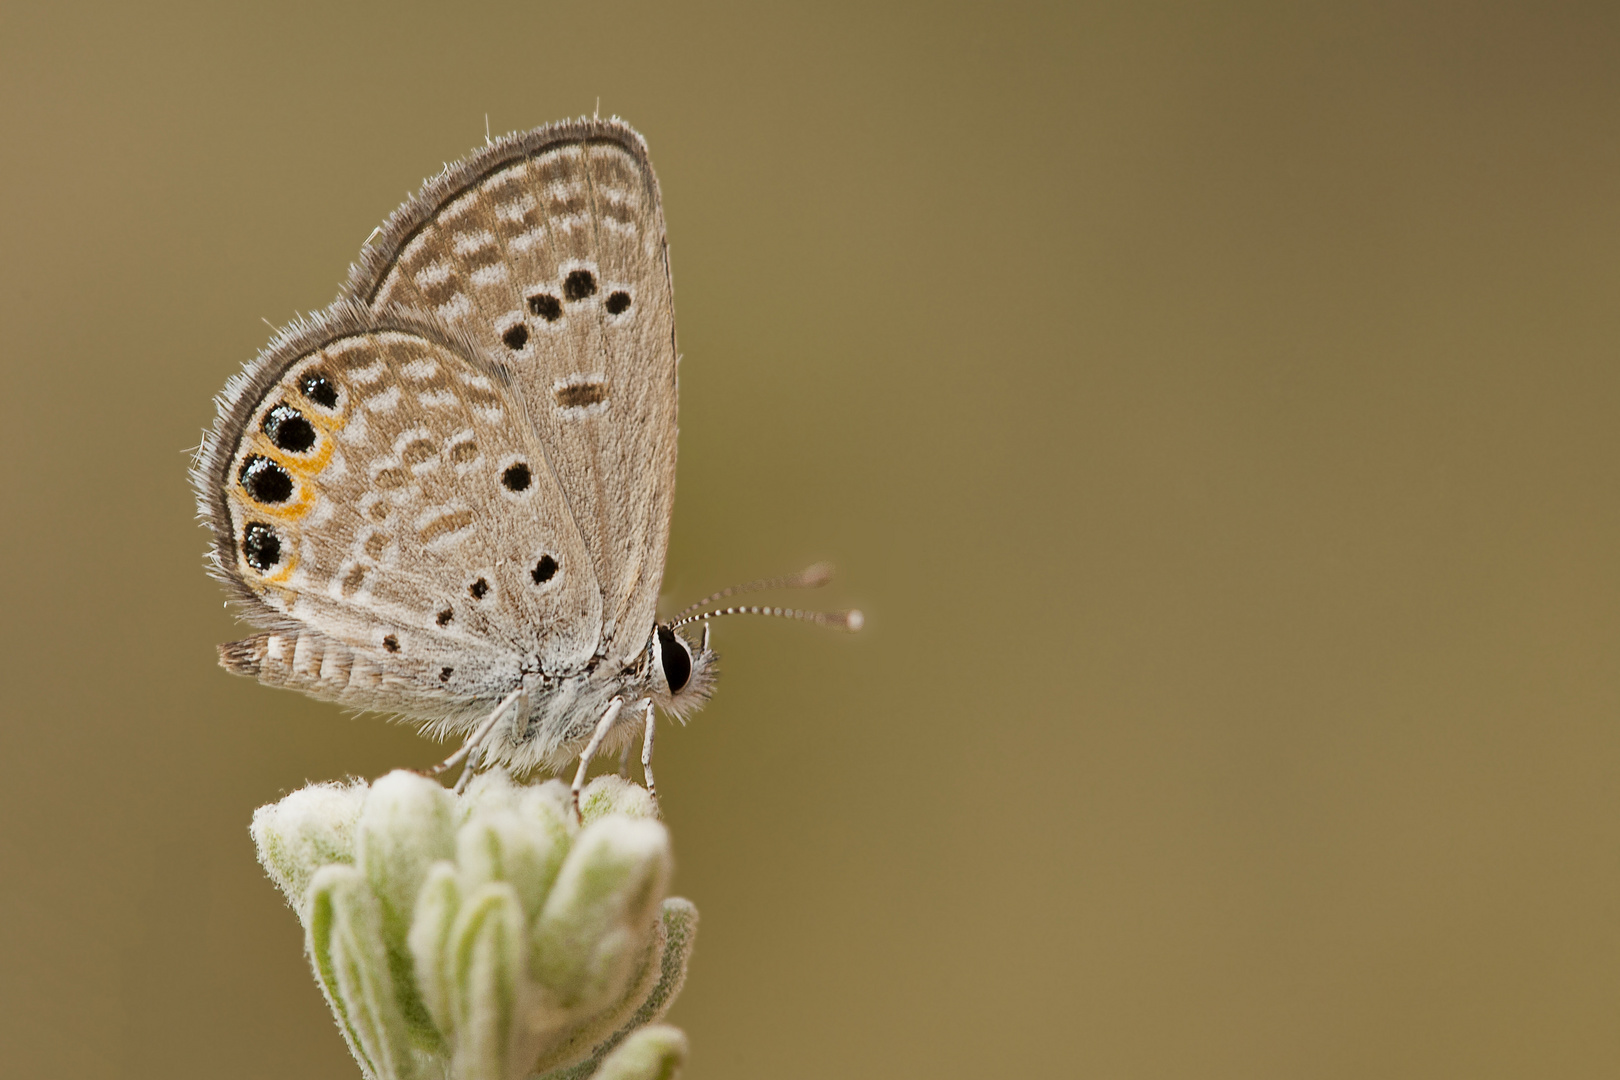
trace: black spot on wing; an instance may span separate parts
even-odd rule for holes
[[[528,488],[531,482],[531,472],[526,462],[517,462],[505,469],[502,475],[502,483],[509,491],[520,492]]]
[[[531,313],[550,322],[556,322],[562,315],[562,305],[556,297],[546,293],[542,293],[527,297],[527,303]]]
[[[304,373],[299,380],[300,392],[309,400],[327,409],[335,408],[338,401],[338,394],[336,386],[324,372],[317,370]]]
[[[316,430],[303,415],[290,405],[283,403],[277,405],[267,413],[262,424],[262,429],[274,445],[285,452],[304,453],[311,449],[316,441]]]
[[[294,483],[290,474],[278,463],[260,455],[250,455],[244,462],[239,472],[239,482],[246,493],[257,502],[268,505],[279,504],[287,501],[293,493]]]
[[[564,297],[570,301],[578,301],[589,297],[598,290],[594,276],[589,270],[577,269],[567,275],[563,284]]]
[[[280,539],[271,525],[260,522],[249,522],[244,529],[242,544],[243,557],[251,567],[261,572],[268,571],[280,562],[282,549]]]

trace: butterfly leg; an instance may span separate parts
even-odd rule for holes
[[[644,738],[641,759],[648,793],[656,803],[657,796],[651,762],[654,742],[655,718],[653,702],[649,699],[646,704],[644,723]]]
[[[463,793],[477,771],[479,762],[482,756],[483,746],[475,746],[469,755],[466,763],[453,786],[452,790],[458,795]]]
[[[520,687],[502,701],[472,737],[466,764],[453,789],[458,795],[465,790],[485,757],[493,734],[508,712],[512,713],[515,721],[525,715],[528,709],[527,688]]]
[[[424,771],[424,776],[437,776],[467,759],[467,765],[457,783],[457,791],[464,787],[477,763],[476,753],[481,754],[483,745],[501,718],[527,692],[521,686],[503,699],[455,753],[439,764]]]
[[[632,746],[632,740],[627,740],[621,752],[618,770],[618,775],[622,778],[628,779],[628,767],[629,757]]]
[[[612,727],[623,707],[623,698],[615,696],[598,722],[590,740],[580,756],[580,763],[572,785],[572,805],[576,823],[581,822],[580,797],[588,768],[607,733]]]

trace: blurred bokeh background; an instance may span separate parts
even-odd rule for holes
[[[223,381],[293,314],[325,305],[366,236],[425,177],[495,134],[595,110],[625,116],[648,137],[666,196],[683,361],[679,495],[665,592],[673,605],[737,580],[831,557],[843,572],[825,600],[865,607],[870,630],[854,639],[770,621],[717,624],[726,674],[710,709],[660,739],[659,777],[679,861],[676,886],[704,915],[691,981],[672,1016],[693,1038],[692,1077],[1606,1077],[1620,1074],[1620,567],[1620,9],[1604,4],[530,4],[8,4],[0,9],[0,393],[3,709],[0,752],[0,1039],[8,1076],[347,1078],[358,1076],[307,972],[296,923],[255,863],[246,829],[252,809],[307,781],[434,762],[443,750],[398,727],[224,674],[213,646],[240,634],[206,575],[184,470]]]

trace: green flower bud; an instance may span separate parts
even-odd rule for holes
[[[361,873],[352,867],[332,864],[316,872],[310,888],[307,906],[306,948],[317,977],[353,1054],[369,1077],[406,1079],[417,1075],[404,1018],[398,1004],[383,939],[380,906]]]
[[[528,814],[513,810],[500,810],[474,817],[457,833],[455,855],[467,891],[490,880],[512,883],[524,908],[526,923],[531,922],[548,896],[569,850],[572,839],[563,812],[542,803]]]
[[[687,1040],[679,1029],[664,1024],[644,1028],[627,1038],[623,1044],[605,1059],[601,1066],[593,1075],[594,1080],[671,1080],[685,1061],[687,1054]]]
[[[250,829],[261,863],[303,920],[302,904],[315,874],[323,865],[354,862],[354,833],[368,789],[362,782],[313,784],[289,795],[277,803],[256,809]]]
[[[406,771],[395,771],[374,782],[364,803],[356,831],[356,860],[379,904],[382,931],[388,959],[401,1010],[416,1045],[429,1050],[442,1049],[442,1042],[416,986],[413,957],[406,942],[419,893],[433,863],[451,856],[454,850],[455,799],[451,793],[429,778]]]
[[[438,1032],[448,1032],[454,1027],[450,1001],[452,976],[450,969],[450,936],[463,898],[455,863],[443,862],[433,866],[419,895],[408,940],[418,992]]]
[[[528,1073],[523,1058],[513,1053],[527,1032],[519,1031],[519,997],[523,995],[525,937],[521,907],[513,887],[501,881],[483,884],[465,900],[450,934],[450,961],[449,1000],[454,1048],[453,1074],[463,1080],[515,1080]]]
[[[581,794],[581,819],[585,823],[613,814],[623,814],[631,817],[658,820],[660,816],[657,804],[645,788],[619,776],[607,775],[595,779]]]
[[[672,867],[666,829],[657,822],[613,815],[588,823],[581,832],[534,927],[530,967],[536,979],[552,992],[558,1004],[567,1010],[592,1011],[604,1008],[624,987],[632,964],[652,936],[652,917],[664,893]]]
[[[537,1062],[535,1071],[545,1073],[545,1080],[582,1080],[594,1076],[606,1057],[636,1030],[662,1017],[682,987],[697,925],[697,909],[687,900],[672,897],[663,902],[658,927],[627,992],[614,1009],[605,1010],[577,1026],[564,1038],[557,1040],[552,1055]],[[594,1047],[588,1058],[577,1062],[580,1053],[585,1047]]]

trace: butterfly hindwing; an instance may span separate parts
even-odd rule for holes
[[[588,120],[551,126],[497,141],[432,181],[392,217],[352,275],[347,294],[378,318],[391,311],[423,312],[467,338],[486,359],[508,370],[587,550],[601,591],[601,643],[612,663],[624,662],[644,648],[651,632],[672,511],[676,446],[676,356],[669,271],[658,187],[639,136],[618,121]]]
[[[445,698],[498,699],[538,662],[548,672],[580,670],[596,649],[602,602],[588,555],[517,392],[501,368],[470,356],[474,347],[439,326],[397,318],[377,321],[343,303],[279,339],[225,392],[216,431],[205,444],[197,471],[200,499],[215,531],[215,563],[259,624],[341,646],[385,671],[395,690],[387,699],[400,712],[444,712]]]

